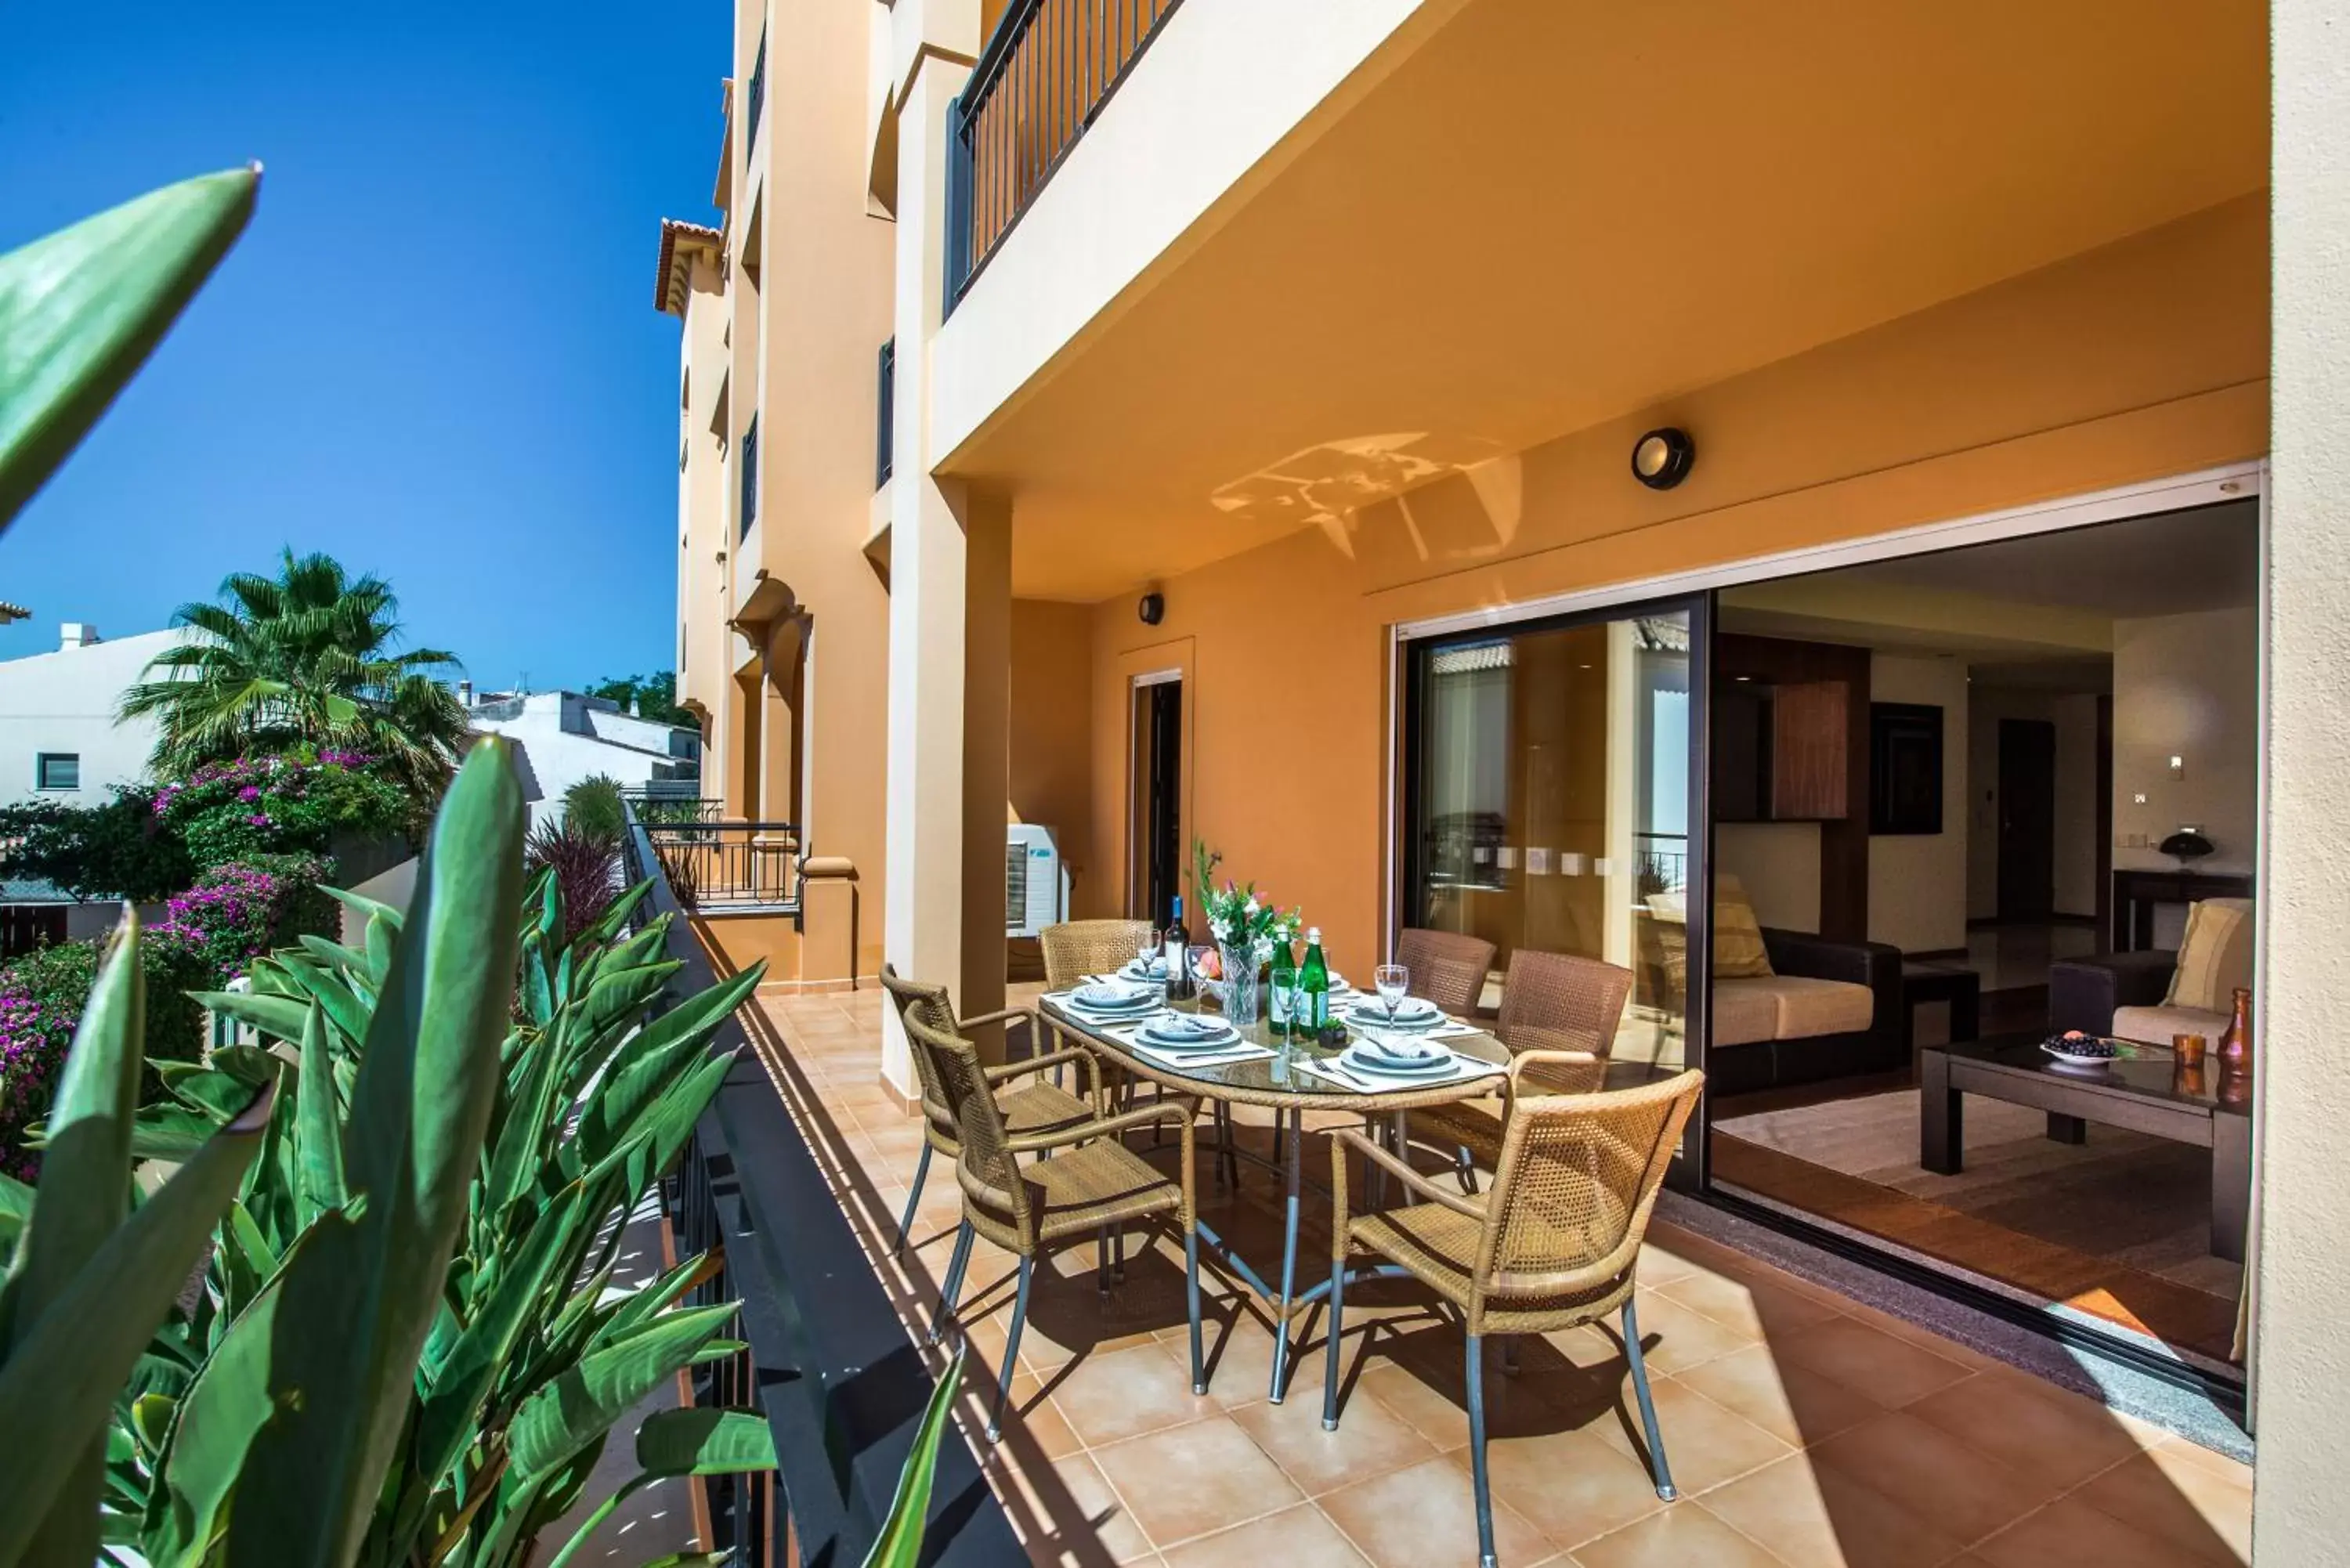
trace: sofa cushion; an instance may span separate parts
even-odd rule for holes
[[[1773,972],[1761,927],[1745,889],[1736,875],[1718,872],[1714,880],[1712,973],[1715,979],[1764,977]],[[1686,925],[1685,891],[1678,889],[1648,896],[1645,905],[1657,921],[1677,927]]]
[[[2184,1033],[2202,1034],[2214,1052],[2231,1018],[2231,1012],[2187,1007],[2164,1005],[2118,1007],[2113,1014],[2112,1033],[2120,1038],[2168,1046],[2175,1035]]]
[[[1777,1033],[1778,1001],[1767,988],[1773,981],[1768,979],[1727,979],[1718,981],[1713,988],[1711,1045],[1719,1047],[1757,1044],[1773,1040]]]
[[[2241,898],[2210,898],[2195,902],[2189,909],[2185,931],[2165,1006],[2231,1012],[2234,989],[2252,985],[2255,902]]]
[[[1876,995],[1869,987],[1856,983],[1794,975],[1776,975],[1750,982],[1769,993],[1775,1007],[1774,1038],[1790,1040],[1866,1031],[1872,1025]]]

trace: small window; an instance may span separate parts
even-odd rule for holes
[[[66,791],[79,789],[79,761],[78,753],[43,753],[36,755],[36,789]]]

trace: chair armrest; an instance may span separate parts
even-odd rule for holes
[[[1808,933],[1765,928],[1763,937],[1773,969],[1782,974],[1833,981],[1875,987],[1888,969],[1897,981],[1902,958],[1898,950],[1882,943],[1835,941]]]
[[[1572,1092],[1565,1087],[1565,1080],[1588,1078],[1588,1089],[1596,1090],[1605,1079],[1606,1066],[1603,1059],[1593,1052],[1575,1050],[1530,1050],[1513,1053],[1508,1076],[1508,1092],[1511,1099],[1553,1092]],[[1530,1067],[1539,1075],[1530,1087],[1521,1081]]]
[[[1343,1171],[1345,1149],[1351,1147],[1368,1161],[1399,1179],[1408,1189],[1461,1215],[1483,1221],[1486,1212],[1483,1203],[1458,1193],[1447,1190],[1355,1129],[1340,1127],[1330,1134],[1334,1147],[1334,1166]],[[1343,1202],[1344,1179],[1333,1184]]]
[[[1184,1102],[1161,1100],[1151,1105],[1098,1119],[1053,1134],[1012,1139],[1012,1147],[1017,1152],[1031,1152],[1114,1137],[1132,1128],[1172,1121],[1180,1131],[1180,1183],[1183,1221],[1187,1231],[1196,1219],[1194,1106]]]
[[[2093,1034],[2110,1033],[2116,1011],[2121,1007],[2158,1005],[2167,995],[2176,963],[2176,953],[2158,950],[2136,950],[2054,962],[2050,971],[2049,1028],[2053,1033],[2075,1029]]]
[[[1080,1068],[1083,1086],[1089,1099],[1097,1098],[1098,1091],[1098,1064],[1092,1053],[1075,1047],[1065,1047],[1044,1054],[982,1070],[991,1087],[1045,1071],[1066,1063],[1076,1063]]]

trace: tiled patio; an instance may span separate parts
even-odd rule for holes
[[[1514,1376],[1488,1356],[1488,1406],[1500,1558],[1510,1568],[1707,1563],[1711,1568],[2009,1568],[2233,1564],[2249,1560],[2250,1469],[1942,1338],[1690,1233],[1659,1224],[1642,1259],[1638,1314],[1679,1502],[1659,1502],[1639,1459],[1621,1347],[1596,1327],[1525,1345]],[[993,1480],[1035,1563],[1423,1564],[1475,1560],[1459,1332],[1401,1286],[1349,1292],[1340,1431],[1322,1431],[1323,1338],[1319,1314],[1303,1324],[1305,1352],[1284,1405],[1266,1401],[1271,1341],[1263,1314],[1237,1304],[1240,1287],[1203,1266],[1211,1394],[1195,1398],[1187,1379],[1180,1249],[1163,1245],[1129,1258],[1128,1279],[1106,1302],[1095,1290],[1091,1248],[1067,1251],[1039,1274]],[[887,1255],[921,1136],[877,1085],[881,992],[762,997],[768,1029],[753,1031],[910,1323],[926,1322],[958,1214],[953,1176],[935,1164],[904,1259]],[[1009,1257],[980,1243],[964,1295],[974,1360],[966,1428],[977,1434],[1010,1316]],[[1276,1179],[1245,1165],[1239,1196],[1217,1187],[1201,1161],[1203,1216],[1253,1260],[1279,1260]],[[1326,1201],[1309,1193],[1303,1276],[1326,1270]]]

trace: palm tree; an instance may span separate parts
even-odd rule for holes
[[[162,726],[151,763],[159,776],[183,774],[203,763],[303,744],[339,747],[376,754],[420,800],[431,801],[448,782],[466,722],[463,709],[449,688],[429,672],[459,667],[454,655],[436,649],[398,650],[397,601],[387,583],[370,575],[351,578],[338,561],[321,553],[297,557],[287,548],[276,577],[240,572],[224,579],[216,602],[183,604],[172,618],[193,636],[149,662],[146,680],[124,694],[121,717],[159,716]]]

